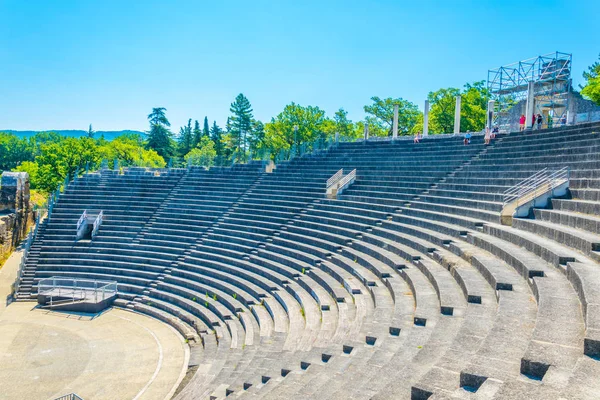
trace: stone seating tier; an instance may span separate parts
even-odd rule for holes
[[[168,323],[190,341],[194,365],[200,365],[176,399],[241,397],[264,398],[382,399],[395,398],[575,398],[581,393],[600,398],[600,389],[591,377],[600,375],[600,278],[600,123],[502,135],[486,147],[478,136],[466,147],[461,137],[425,138],[418,145],[409,140],[340,143],[328,149],[281,163],[272,173],[264,173],[264,161],[226,168],[155,170],[133,168],[89,174],[72,183],[59,200],[49,221],[44,222],[27,263],[27,281],[19,298],[35,296],[38,280],[52,275],[118,280],[120,293],[115,305],[144,313]],[[544,167],[571,167],[570,195],[533,210],[529,218],[515,218],[512,226],[500,225],[503,192]],[[92,214],[102,210],[106,219],[93,241],[76,241],[74,229],[83,209]],[[358,171],[356,181],[335,200],[325,198],[326,181],[341,168]]]

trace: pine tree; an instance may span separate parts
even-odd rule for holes
[[[194,147],[194,139],[192,131],[191,122],[189,118],[187,126],[181,128],[179,138],[179,144],[178,148],[180,156],[183,157]]]
[[[237,153],[240,160],[244,157],[247,149],[247,139],[252,133],[253,110],[249,101],[241,92],[235,99],[235,101],[231,104],[230,111],[232,115],[230,118],[232,139],[235,144]]]
[[[193,132],[193,147],[196,147],[200,142],[200,140],[203,135],[202,136],[202,131],[200,128],[198,120],[195,120],[195,122]]]
[[[216,155],[217,165],[222,165],[222,162],[224,154],[224,147],[222,137],[223,130],[216,124],[214,120],[212,128],[210,132],[210,137],[214,143],[214,148]]]
[[[153,108],[152,112],[147,116],[150,123],[150,129],[148,132],[148,138],[147,147],[156,151],[159,155],[165,159],[170,158],[173,154],[172,134],[168,128],[170,124],[165,114],[166,108],[162,107],[157,108]]]
[[[202,136],[210,137],[210,132],[208,120],[206,116],[205,115],[203,126],[203,132]]]
[[[92,127],[92,124],[90,124],[89,127],[87,134],[88,139],[89,138],[92,138],[93,140],[95,133],[95,132]]]

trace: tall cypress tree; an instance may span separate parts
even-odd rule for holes
[[[214,148],[216,153],[216,157],[218,165],[223,165],[224,147],[222,137],[223,130],[216,124],[214,120],[212,128],[210,132],[210,137],[214,143]]]
[[[193,147],[196,147],[200,142],[200,140],[202,136],[202,131],[200,128],[200,126],[198,120],[195,120],[195,122],[193,132]]]
[[[92,138],[93,140],[95,133],[95,132],[92,127],[92,124],[90,124],[89,127],[87,134],[88,139],[89,138]]]
[[[189,118],[187,126],[181,128],[179,138],[179,145],[178,147],[179,151],[179,155],[183,157],[194,147],[194,139],[192,131],[191,122]]]
[[[206,116],[205,115],[203,126],[203,136],[210,137],[210,132],[208,120]]]

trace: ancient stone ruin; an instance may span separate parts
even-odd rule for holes
[[[0,188],[0,258],[10,252],[26,235],[29,227],[33,221],[33,211],[30,201],[29,176],[24,172],[9,172],[7,171],[2,173]]]

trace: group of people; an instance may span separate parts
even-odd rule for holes
[[[533,127],[537,124],[537,128],[538,130],[542,128],[543,118],[542,114],[538,113],[537,115],[535,114],[532,115],[532,127]],[[519,121],[520,128],[520,132],[525,130],[526,118],[524,114],[522,114]]]
[[[489,145],[499,132],[499,128],[496,124],[492,129],[486,126],[484,138],[485,145]],[[532,115],[532,128],[537,124],[537,128],[538,130],[542,128],[543,120],[542,114],[538,113]],[[464,145],[469,145],[471,142],[472,133],[470,131],[465,133],[463,141]],[[519,121],[520,127],[520,131],[524,131],[526,123],[526,118],[524,114],[522,114]],[[415,134],[413,142],[416,144],[420,142],[422,138],[422,134],[420,131]],[[566,125],[567,121],[567,118],[565,114],[563,114],[560,120],[561,125]],[[548,120],[548,128],[552,128],[552,119],[549,115]]]
[[[532,129],[537,123],[537,128],[538,130],[542,129],[543,119],[542,114],[538,113],[537,115],[535,114],[532,115]],[[526,128],[526,117],[523,113],[519,120],[520,131],[524,131]],[[560,119],[561,126],[565,126],[567,122],[567,118],[565,114],[563,114]],[[547,124],[548,128],[552,128],[552,123],[553,119],[549,114]]]
[[[499,128],[496,124],[491,130],[488,126],[485,130],[484,141],[485,145],[489,145],[491,142],[491,140],[495,139],[497,134],[499,133]],[[466,132],[463,141],[464,145],[469,145],[471,142],[472,133],[470,132]]]

